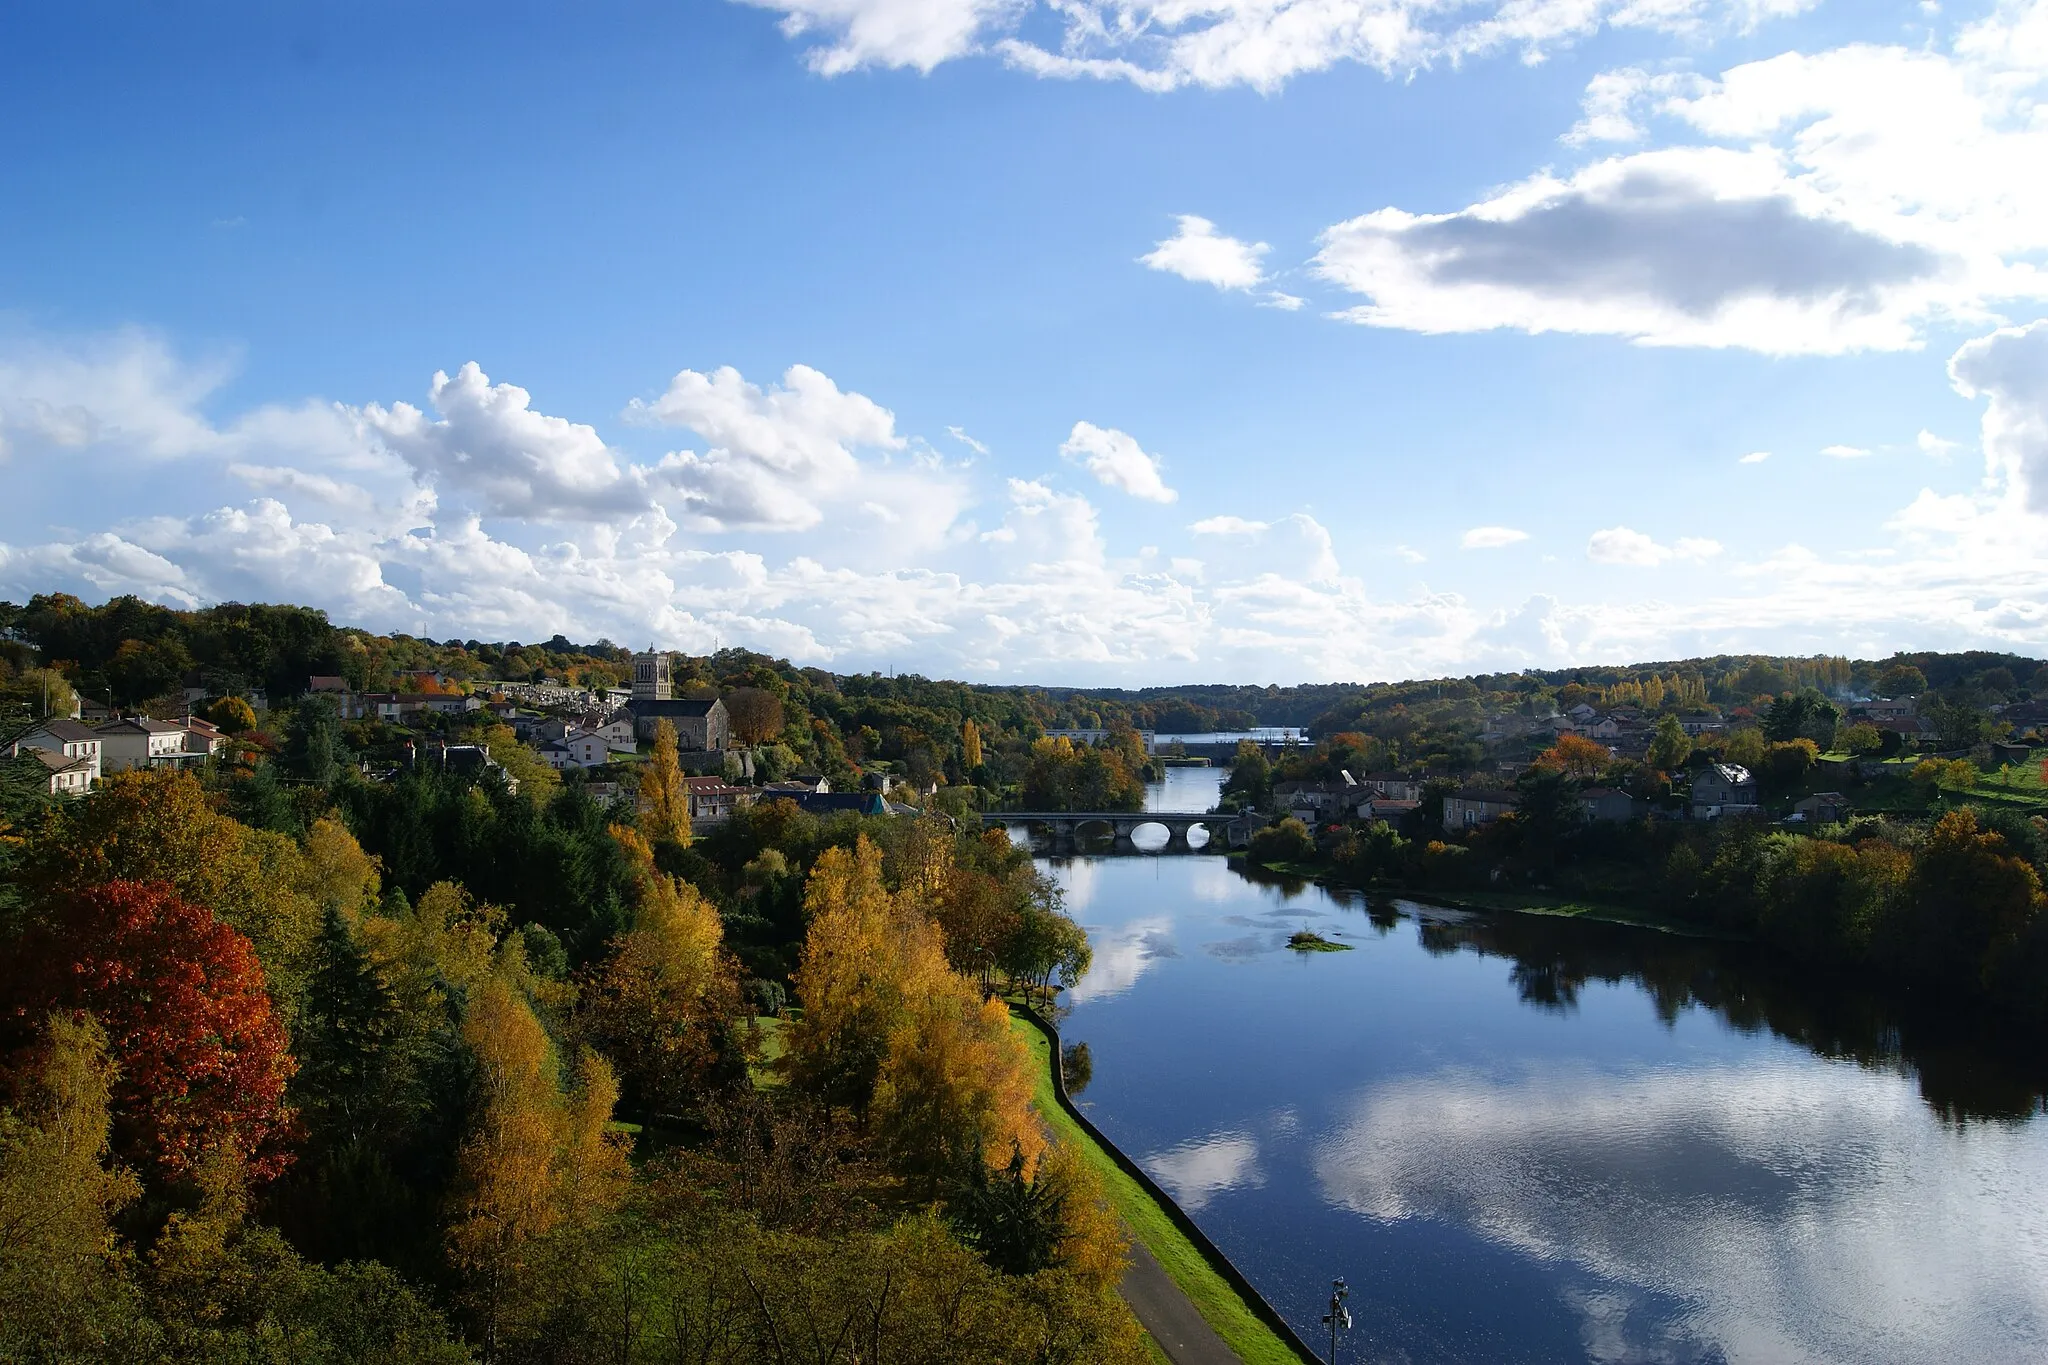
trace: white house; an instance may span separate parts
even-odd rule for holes
[[[599,766],[610,761],[612,749],[605,736],[596,733],[578,732],[568,737],[564,742],[570,753],[574,766],[587,768]]]
[[[47,776],[47,790],[50,795],[79,795],[85,793],[92,785],[97,767],[97,759],[70,758],[61,753],[47,749],[18,745],[16,751],[18,755],[24,752],[39,761]]]
[[[1691,798],[1692,814],[1695,819],[1711,819],[1732,814],[1755,814],[1759,808],[1759,798],[1754,778],[1744,766],[1732,764],[1711,764],[1693,779]]]
[[[183,723],[185,752],[203,757],[218,753],[227,746],[227,737],[223,732],[206,720],[195,716],[188,716]]]
[[[77,721],[66,719],[51,719],[43,722],[20,737],[13,746],[13,752],[17,754],[24,748],[40,750],[64,760],[66,772],[72,763],[83,762],[87,764],[89,775],[84,785],[88,786],[102,774],[103,751],[101,738],[94,729]]]
[[[555,770],[559,771],[578,766],[567,743],[560,740],[551,740],[537,746],[537,752],[542,760]]]
[[[132,717],[98,726],[96,732],[102,743],[102,771],[112,772],[177,765],[180,761],[194,757],[186,752],[186,730],[181,726],[145,717]]]

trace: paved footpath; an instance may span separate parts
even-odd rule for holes
[[[1242,1365],[1240,1358],[1230,1349],[1202,1317],[1190,1298],[1176,1285],[1148,1249],[1134,1238],[1130,1250],[1130,1264],[1119,1288],[1137,1318],[1176,1365]]]

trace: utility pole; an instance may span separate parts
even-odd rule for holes
[[[1348,1288],[1344,1279],[1340,1277],[1332,1281],[1332,1291],[1329,1304],[1330,1310],[1321,1320],[1330,1326],[1330,1350],[1327,1365],[1337,1365],[1339,1334],[1340,1329],[1349,1330],[1352,1325],[1352,1317],[1344,1302],[1348,1297]]]

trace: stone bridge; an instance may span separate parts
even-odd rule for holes
[[[986,813],[985,821],[1031,827],[1035,839],[1041,830],[1051,852],[1077,852],[1084,829],[1111,833],[1114,853],[1141,853],[1130,836],[1145,824],[1164,826],[1169,836],[1162,853],[1221,852],[1231,843],[1226,830],[1233,817],[1211,813],[1161,812],[1064,812],[1004,811]],[[1209,840],[1198,850],[1189,842],[1188,831],[1199,825],[1207,829]]]

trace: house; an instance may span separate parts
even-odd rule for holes
[[[789,796],[801,810],[814,815],[826,815],[849,812],[865,815],[880,815],[889,813],[889,804],[878,791],[840,793],[797,793]]]
[[[495,771],[505,782],[512,793],[516,794],[519,782],[493,758],[487,745],[466,744],[454,745],[439,743],[424,747],[407,742],[408,768],[438,766],[445,771],[483,776]]]
[[[106,723],[94,729],[102,744],[102,772],[113,772],[178,765],[182,761],[202,756],[187,753],[185,731],[181,726],[145,717],[134,717]]]
[[[1866,701],[1850,703],[1847,709],[1850,719],[1887,720],[1903,720],[1915,717],[1916,709],[1913,698],[1888,699],[1874,698]]]
[[[229,741],[226,734],[204,719],[189,715],[182,723],[185,752],[202,757],[209,757],[223,750]]]
[[[1600,712],[1589,703],[1581,702],[1567,709],[1564,714],[1575,727],[1583,727],[1591,724],[1598,719]]]
[[[1419,780],[1394,772],[1367,773],[1360,781],[1360,785],[1368,790],[1373,796],[1399,802],[1411,802],[1419,800],[1421,793],[1421,784]]]
[[[1404,800],[1381,797],[1371,797],[1359,809],[1360,818],[1373,823],[1397,824],[1421,806],[1419,800]]]
[[[52,719],[43,722],[19,737],[10,748],[16,755],[24,748],[32,748],[65,760],[65,771],[72,762],[82,761],[88,765],[90,775],[85,785],[98,780],[102,773],[103,753],[101,738],[93,728],[74,720]]]
[[[1513,793],[1497,790],[1475,789],[1448,795],[1444,798],[1443,826],[1449,832],[1480,827],[1490,823],[1514,809],[1518,799]]]
[[[652,740],[659,720],[668,719],[674,727],[679,749],[715,751],[726,749],[730,742],[730,724],[725,706],[720,699],[645,699],[637,696],[627,707],[633,718],[634,733],[637,739]]]
[[[1274,788],[1274,806],[1309,824],[1348,817],[1368,796],[1367,791],[1347,777],[1343,782],[1282,782]]]
[[[1719,733],[1727,729],[1727,722],[1720,717],[1696,716],[1680,716],[1679,721],[1681,729],[1690,737],[1696,738],[1703,735]]]
[[[800,774],[794,778],[766,783],[761,788],[765,800],[780,797],[793,797],[802,793],[827,794],[832,790],[829,780],[817,774]]]
[[[724,823],[739,806],[751,804],[756,795],[753,789],[729,785],[719,777],[686,777],[692,824],[713,825]]]
[[[103,703],[88,697],[80,697],[75,718],[88,725],[96,726],[120,719],[120,712],[109,703]]]
[[[468,694],[424,694],[425,710],[435,714],[464,714],[482,709],[483,703],[479,698]]]
[[[1711,764],[1694,778],[1692,785],[1692,811],[1695,819],[1712,819],[1725,815],[1755,813],[1758,808],[1758,794],[1754,779],[1744,766],[1731,764]]]
[[[585,768],[601,766],[611,760],[611,747],[603,736],[591,733],[578,732],[571,735],[563,742],[568,749],[575,766]]]
[[[97,759],[68,757],[59,751],[17,744],[14,748],[16,756],[28,756],[37,761],[46,774],[48,795],[80,795],[88,791],[96,777]]]
[[[1809,824],[1832,824],[1844,822],[1854,812],[1847,798],[1840,792],[1819,792],[1804,798],[1793,805],[1794,815]]]
[[[637,745],[632,718],[622,712],[612,713],[592,711],[579,718],[575,724],[579,732],[601,736],[613,752],[631,753],[636,751]]]
[[[399,695],[394,693],[368,693],[364,694],[343,694],[342,719],[371,719],[394,723],[401,719],[403,708]]]
[[[1590,787],[1579,792],[1579,800],[1588,820],[1599,822],[1625,822],[1634,818],[1637,812],[1637,800],[1626,791],[1609,787]]]
[[[552,740],[539,744],[536,750],[540,758],[552,768],[559,771],[578,766],[569,745],[561,740]]]
[[[315,693],[337,693],[346,694],[350,690],[345,677],[330,675],[310,675],[308,682],[308,691]]]

